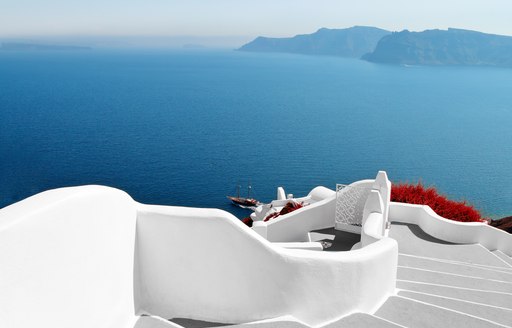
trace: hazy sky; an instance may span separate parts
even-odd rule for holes
[[[122,0],[0,0],[0,37],[50,36],[61,35],[71,36],[78,35],[103,35],[114,36],[123,35],[184,36],[218,36],[222,35],[251,37],[259,35],[274,36],[285,36],[312,32],[321,27],[340,28],[356,25],[370,25],[392,30],[418,30],[453,27],[473,29],[491,33],[512,35],[512,0],[302,0]]]

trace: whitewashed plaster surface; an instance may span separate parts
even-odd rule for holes
[[[418,225],[423,231],[432,236],[442,240],[455,243],[470,244],[474,244],[478,243],[490,250],[499,250],[512,257],[512,235],[502,230],[490,226],[485,223],[473,222],[460,222],[449,220],[438,215],[428,206],[424,205],[417,205],[402,203],[391,202],[389,216],[390,221],[407,223]]]
[[[0,210],[0,327],[133,327],[138,315],[145,313],[165,318],[180,317],[221,322],[244,322],[289,315],[314,326],[331,321],[351,312],[372,312],[395,291],[397,244],[393,239],[385,238],[357,251],[332,253],[282,248],[267,241],[230,214],[221,210],[145,205],[136,203],[123,191],[100,186],[86,186],[48,191]]]

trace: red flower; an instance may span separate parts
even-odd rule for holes
[[[241,221],[249,227],[252,227],[253,223],[253,221],[251,217],[246,217],[241,220]]]
[[[305,205],[291,201],[290,201],[282,208],[280,212],[274,212],[268,215],[267,216],[263,221],[266,222],[281,215],[284,215],[292,212],[303,207]]]
[[[482,222],[487,221],[481,215],[479,211],[475,209],[472,205],[468,204],[464,201],[459,202],[447,199],[445,195],[440,195],[434,187],[424,187],[420,182],[416,185],[403,183],[395,185],[392,185],[391,196],[391,201],[414,204],[428,205],[439,215],[445,218],[461,222]]]
[[[279,212],[274,212],[265,217],[266,218],[262,221],[266,222],[269,221],[269,220],[274,218],[278,216],[279,216]]]

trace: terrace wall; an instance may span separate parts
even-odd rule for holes
[[[395,291],[397,242],[387,237],[359,250],[348,252],[325,252],[285,249],[268,242],[230,214],[220,210],[145,205],[136,203],[124,192],[107,187],[87,186],[49,191],[0,210],[0,327],[133,327],[138,315],[145,313],[166,318],[182,317],[216,322],[237,323],[289,315],[311,325],[318,325],[332,321],[352,312],[373,312]]]
[[[290,315],[310,325],[317,325],[331,321],[352,312],[372,312],[395,291],[397,248],[396,240],[385,238],[359,250],[347,252],[323,252],[289,249],[282,248],[267,241],[228,213],[218,210],[140,205],[137,226],[137,264],[140,280],[140,307],[148,313],[166,318],[181,317],[210,321],[237,323]]]
[[[495,228],[484,223],[474,222],[458,222],[444,218],[436,214],[429,206],[423,205],[417,205],[402,203],[391,202],[389,216],[391,221],[407,223],[418,225],[425,232],[432,236],[445,241],[456,243],[471,244],[478,243],[490,250],[499,250],[512,257],[512,235],[502,230]]]
[[[136,319],[134,307],[133,272],[133,258],[135,243],[136,211],[135,202],[124,192],[111,188],[96,186],[85,186],[47,191],[0,210],[0,327],[54,327],[58,328],[77,327],[89,328],[132,327]]]

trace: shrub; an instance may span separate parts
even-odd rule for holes
[[[266,222],[270,220],[271,219],[278,217],[281,214],[278,212],[274,212],[270,214],[265,217],[263,221]]]
[[[241,221],[249,227],[252,227],[253,223],[253,221],[251,217],[246,217],[241,220]]]
[[[482,217],[479,211],[465,201],[457,202],[458,201],[449,200],[445,195],[440,195],[434,187],[424,187],[421,183],[413,184],[400,183],[402,184],[392,185],[391,194],[391,201],[413,204],[428,205],[439,215],[448,219],[461,222],[486,222],[487,220]]]
[[[265,217],[264,222],[270,221],[269,220],[277,217],[280,215],[284,215],[294,211],[303,207],[304,205],[294,202],[289,202],[278,212],[274,212]]]

